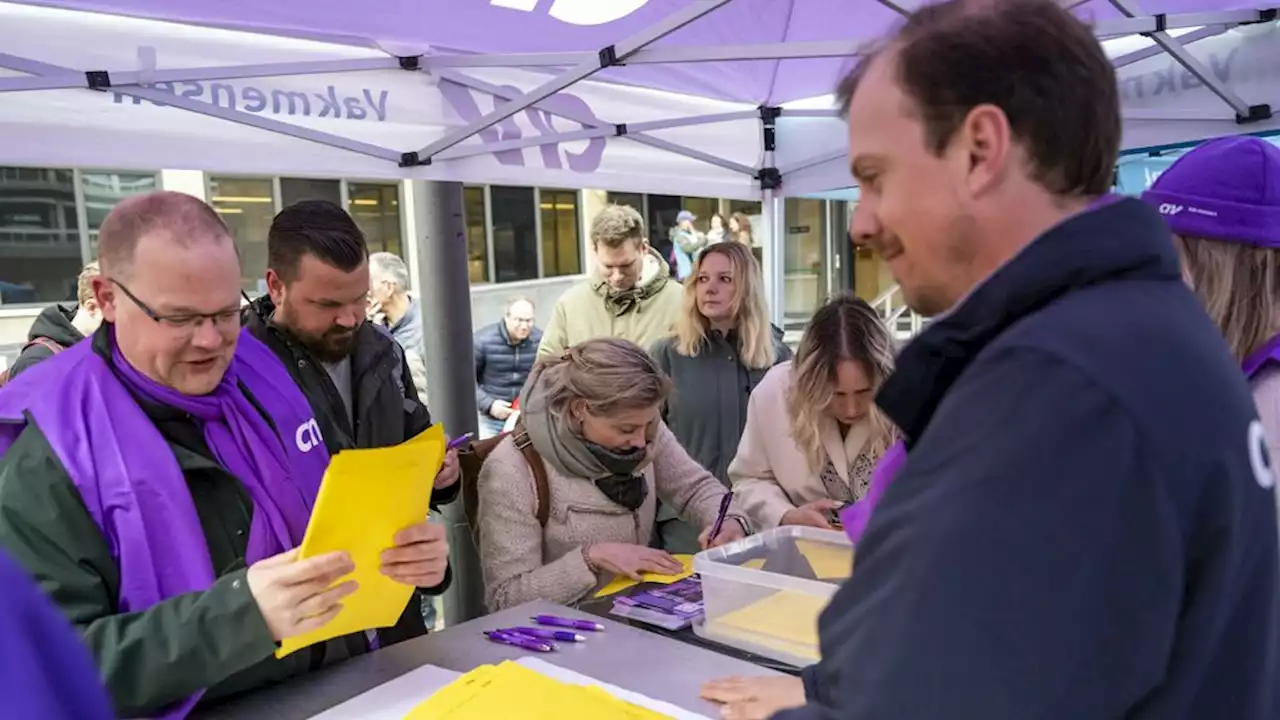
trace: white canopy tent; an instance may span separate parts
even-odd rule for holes
[[[204,2],[200,0],[55,0],[0,3],[0,164],[88,167],[179,167],[226,173],[279,173],[605,188],[613,190],[764,200],[770,297],[782,297],[781,234],[773,217],[776,196],[810,194],[851,185],[844,157],[845,129],[826,93],[865,42],[882,34],[914,4],[888,0],[375,0],[323,7],[299,0]],[[1280,130],[1269,103],[1280,98],[1280,34],[1274,9],[1205,9],[1235,5],[1226,0],[1116,0],[1064,0],[1090,18],[1115,61],[1123,92],[1127,147],[1165,146],[1223,134]]]
[[[919,0],[372,0],[320,3],[309,0],[0,0],[0,165],[198,169],[207,171],[544,185],[763,200],[768,241],[764,262],[776,322],[782,320],[783,242],[777,197],[849,187],[843,123],[824,99],[862,43],[881,35]],[[1164,145],[1235,132],[1261,132],[1280,128],[1268,104],[1280,98],[1280,37],[1274,12],[1229,0],[1111,0],[1061,0],[1089,19],[1112,51],[1124,90],[1127,147]],[[431,279],[422,290],[448,317],[428,318],[433,411],[452,428],[473,426],[475,409],[465,367],[471,336],[464,249],[426,243]],[[455,555],[455,620],[478,612],[476,561]],[[430,221],[427,238],[461,235],[438,205],[461,200],[438,185],[439,194],[414,203]]]

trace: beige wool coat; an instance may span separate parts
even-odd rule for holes
[[[545,463],[550,493],[550,511],[546,528],[540,527],[536,515],[536,491],[532,470],[510,437],[498,445],[487,458],[478,479],[478,527],[479,553],[484,577],[486,606],[493,612],[537,599],[569,605],[583,599],[613,578],[608,573],[594,574],[586,565],[582,548],[599,543],[648,544],[654,524],[655,495],[685,519],[704,529],[714,523],[725,487],[688,455],[665,424],[659,424],[652,446],[653,458],[642,473],[650,489],[642,506],[633,513],[607,499],[590,480],[564,476],[550,463]],[[745,522],[745,514],[731,505],[730,516]]]

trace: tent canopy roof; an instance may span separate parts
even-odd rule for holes
[[[322,10],[311,0],[18,0],[23,3],[376,46],[399,55],[430,53],[438,55],[544,53],[566,55],[596,52],[657,24],[682,10],[701,5],[721,5],[713,0],[370,0],[322,3]],[[894,8],[913,9],[920,0],[733,0],[652,44],[648,51],[655,59],[667,50],[784,43],[861,42],[880,36],[902,17]],[[732,102],[777,105],[830,92],[848,60],[832,57],[719,62],[640,64],[608,69],[596,78]],[[1248,5],[1237,0],[1142,0],[1142,16],[1228,9]],[[1109,0],[1065,0],[1082,19],[1111,22],[1124,17]],[[552,57],[536,61],[549,69],[576,64],[546,65]]]

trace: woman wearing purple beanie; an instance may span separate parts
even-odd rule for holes
[[[1249,381],[1264,431],[1270,458],[1280,457],[1280,147],[1255,137],[1227,137],[1208,141],[1187,153],[1162,174],[1142,197],[1164,216],[1172,230],[1182,258],[1186,281],[1202,300],[1211,318],[1216,322]]]

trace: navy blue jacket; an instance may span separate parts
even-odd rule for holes
[[[1280,716],[1280,574],[1271,470],[1255,409],[1240,368],[1191,292],[1183,284],[1169,232],[1154,211],[1129,198],[1073,218],[1044,234],[905,348],[876,402],[903,431],[910,449],[907,464],[881,501],[858,548],[855,571],[820,617],[821,662],[804,673],[810,704],[775,716],[775,720],[1226,720],[1274,720]]]
[[[495,399],[513,402],[518,396],[528,376],[536,358],[536,352],[542,336],[542,330],[535,327],[528,338],[515,345],[511,344],[505,321],[501,320],[492,325],[486,326],[475,333],[473,342],[476,379],[476,403],[480,414],[487,414]]]

